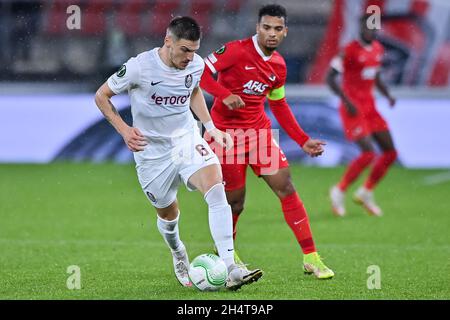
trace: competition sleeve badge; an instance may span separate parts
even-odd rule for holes
[[[224,44],[222,47],[215,51],[215,53],[219,55],[224,53],[226,49],[226,47]]]
[[[192,84],[193,80],[193,78],[191,74],[190,74],[186,76],[185,79],[185,84],[186,88],[190,88]]]
[[[126,66],[124,63],[124,66],[123,64],[117,72],[116,75],[119,77],[123,77],[126,73]]]

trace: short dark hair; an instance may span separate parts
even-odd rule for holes
[[[190,17],[186,16],[179,16],[172,19],[168,27],[168,31],[177,39],[183,39],[187,40],[196,41],[201,38],[201,32],[200,27],[196,20]]]
[[[283,6],[276,4],[269,4],[264,6],[259,9],[258,18],[258,22],[260,22],[263,16],[267,16],[265,15],[277,17],[284,18],[285,24],[286,26],[287,24],[287,15],[286,10]]]

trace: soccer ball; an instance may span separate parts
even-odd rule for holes
[[[201,291],[216,291],[224,287],[228,274],[227,268],[224,262],[221,258],[216,255],[212,254],[203,254],[198,256],[191,262],[189,270],[189,277],[194,286]]]

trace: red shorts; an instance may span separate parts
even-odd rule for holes
[[[258,176],[275,174],[278,170],[289,166],[288,162],[285,155],[274,138],[270,129],[247,130],[244,134],[238,131],[225,130],[233,136],[234,140],[234,147],[226,152],[222,149],[218,147],[216,143],[212,141],[205,134],[205,139],[218,157],[221,164],[223,177],[226,191],[236,190],[244,187],[246,182],[246,171],[248,166],[252,167],[253,172]]]
[[[385,131],[389,130],[388,124],[376,109],[374,99],[368,98],[357,102],[354,101],[358,110],[358,114],[352,117],[348,113],[342,103],[341,104],[339,110],[343,125],[346,138],[351,141],[355,141],[370,135],[375,132]]]

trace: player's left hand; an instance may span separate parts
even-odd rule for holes
[[[234,143],[232,138],[231,135],[216,128],[212,129],[214,130],[207,131],[208,135],[215,141],[223,148],[224,146],[227,151],[233,147]]]
[[[390,96],[388,97],[389,103],[389,104],[391,108],[394,107],[396,103],[396,99],[394,97]]]
[[[324,150],[323,146],[327,144],[326,143],[320,140],[314,139],[309,139],[303,146],[302,148],[306,153],[312,157],[317,157],[323,154]]]

